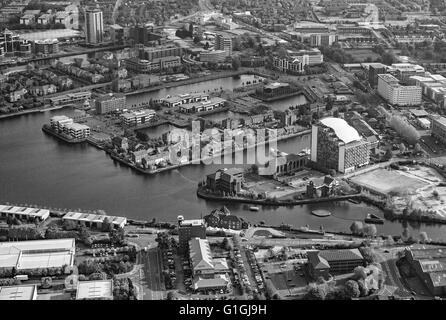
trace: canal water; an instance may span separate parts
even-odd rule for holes
[[[312,228],[318,228],[322,224],[326,230],[347,231],[354,220],[363,220],[368,213],[374,213],[382,217],[383,213],[374,207],[346,202],[288,207],[262,207],[259,212],[250,212],[247,205],[242,204],[209,202],[196,197],[196,189],[198,182],[203,180],[206,174],[212,173],[219,168],[233,166],[217,164],[205,165],[193,165],[151,176],[140,174],[111,160],[104,152],[89,145],[69,145],[43,133],[41,127],[52,115],[72,114],[73,110],[65,109],[21,116],[0,121],[0,204],[5,202],[49,206],[57,208],[68,208],[76,210],[91,210],[102,209],[111,215],[121,215],[131,218],[149,220],[153,218],[163,221],[175,222],[177,215],[183,215],[187,218],[197,218],[208,213],[213,209],[226,205],[232,212],[254,223],[261,221],[270,224],[288,223],[297,227],[308,225]],[[279,142],[279,149],[288,152],[298,152],[310,146],[310,136],[302,136]],[[436,226],[416,225],[409,227],[413,235],[417,235],[420,230],[426,231],[432,239],[446,239],[446,226]],[[403,229],[402,223],[386,221],[384,225],[376,227],[380,233],[400,235]],[[310,214],[313,209],[327,209],[333,213],[331,217],[319,218]],[[185,89],[181,92],[189,92]]]

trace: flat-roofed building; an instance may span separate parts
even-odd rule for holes
[[[379,63],[370,63],[368,67],[368,80],[370,84],[370,86],[375,87],[378,83],[378,74],[385,74],[387,69],[387,66],[383,64]]]
[[[127,223],[127,219],[124,217],[113,216],[93,214],[76,212],[69,212],[62,217],[63,220],[69,220],[77,222],[78,224],[83,223],[88,227],[100,229],[106,219],[116,228],[123,228]]]
[[[69,124],[66,124],[63,128],[63,132],[70,135],[71,136],[76,139],[84,139],[90,136],[90,128],[89,126],[77,123],[73,123]]]
[[[216,63],[220,63],[224,62],[227,56],[227,52],[224,50],[212,50],[208,51],[204,51],[200,52],[200,62]]]
[[[329,274],[339,274],[352,272],[358,266],[364,266],[364,258],[358,249],[343,249],[341,250],[331,250],[311,251],[307,252],[309,272],[314,279],[316,279],[320,276],[326,277]]]
[[[422,88],[419,86],[405,86],[400,84],[398,79],[390,74],[378,74],[378,93],[389,103],[393,105],[403,106],[407,106],[420,105],[422,101]]]
[[[319,120],[318,124],[312,126],[311,145],[311,160],[319,167],[324,170],[328,170],[332,169],[342,173],[350,172],[358,168],[369,164],[370,158],[370,151],[369,142],[359,135],[358,131],[351,126],[344,119],[330,117]]]
[[[0,287],[0,300],[14,301],[15,300],[36,300],[37,298],[37,286],[35,285],[31,285],[27,286],[6,286]]]
[[[75,251],[75,239],[53,239],[51,240],[38,240],[28,241],[6,242],[0,243],[0,268],[14,268],[17,270],[24,270],[40,268],[48,268],[68,266],[73,266]]]
[[[432,136],[440,141],[444,144],[446,144],[446,118],[441,116],[437,117],[432,117]]]
[[[46,209],[33,208],[29,207],[24,207],[5,205],[0,205],[0,217],[5,218],[9,217],[14,218],[14,217],[22,220],[37,219],[40,221],[46,220],[50,215],[50,211]]]
[[[191,94],[185,93],[187,94],[180,94],[176,96],[170,97],[168,97],[160,99],[160,102],[166,106],[171,107],[176,107],[185,104],[208,101],[210,97],[206,94],[197,94],[193,93]]]
[[[126,97],[124,94],[120,93],[112,93],[104,95],[98,97],[95,101],[96,113],[99,114],[106,114],[117,110],[118,109],[123,110],[126,106]]]
[[[206,225],[204,220],[202,219],[184,220],[184,216],[179,216],[178,219],[179,244],[180,251],[185,252],[188,247],[189,241],[194,238],[206,239]]]
[[[86,281],[79,281],[77,287],[76,296],[76,300],[113,300],[113,280],[108,280]]]
[[[121,114],[122,123],[126,126],[136,126],[144,124],[150,121],[156,114],[155,110],[149,109],[143,109],[145,110],[134,111],[126,113],[125,112],[122,116]]]
[[[206,101],[192,102],[194,103],[184,104],[180,105],[180,112],[187,113],[197,113],[201,112],[214,110],[216,108],[223,107],[225,104],[226,100],[218,97],[212,97],[210,100]]]
[[[232,40],[231,38],[220,33],[218,33],[215,38],[215,49],[218,50],[223,50],[226,54],[226,56],[231,56],[232,54]]]
[[[59,115],[61,116],[54,116],[51,118],[50,119],[50,124],[52,128],[58,132],[63,132],[63,129],[66,125],[71,124],[73,123],[73,119],[68,117],[64,115]]]
[[[91,98],[91,92],[89,91],[83,91],[85,92],[68,93],[70,94],[61,95],[57,95],[59,96],[49,98],[51,104],[55,106],[74,104],[80,103],[84,103],[87,99]]]

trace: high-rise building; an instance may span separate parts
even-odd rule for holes
[[[310,37],[310,46],[314,47],[318,47],[322,46],[326,47],[327,46],[331,46],[334,42],[338,41],[338,36],[335,34],[326,33],[324,34],[311,34]]]
[[[378,74],[378,93],[389,103],[393,105],[406,106],[420,105],[422,101],[422,88],[419,86],[405,86],[400,84],[398,79],[393,76],[389,74]]]
[[[369,142],[359,135],[357,131],[344,120],[339,118],[328,117],[320,120],[318,124],[312,126],[311,145],[311,160],[321,169],[330,170],[332,169],[342,173],[351,172],[357,168],[368,164],[370,160],[370,153]]]
[[[86,44],[99,44],[103,42],[103,14],[101,10],[97,9],[87,9],[85,15],[85,26]]]
[[[215,42],[215,50],[221,50],[225,51],[227,56],[231,56],[232,54],[232,39],[229,37],[219,33],[219,34],[216,35]]]
[[[124,28],[121,26],[117,24],[115,24],[110,26],[110,31],[111,39],[114,44],[123,44],[125,36],[124,35]]]
[[[184,216],[178,216],[178,222],[179,244],[179,248],[181,253],[187,251],[188,245],[190,240],[194,238],[206,239],[206,225],[204,220],[202,219],[188,220],[184,220]]]

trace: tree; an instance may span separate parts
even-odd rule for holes
[[[359,248],[360,251],[363,256],[365,261],[370,264],[373,263],[378,262],[378,258],[373,249],[369,247],[364,247],[364,246]]]
[[[401,153],[404,153],[406,151],[406,147],[404,143],[402,143],[399,145],[399,149]]]
[[[364,236],[365,235],[369,237],[375,237],[377,233],[377,229],[375,225],[371,224],[366,224],[363,229]]]
[[[383,157],[383,159],[387,161],[391,159],[393,156],[392,151],[389,149],[387,149]]]
[[[389,52],[384,52],[381,56],[383,64],[390,65],[396,62],[396,59],[393,53]]]
[[[365,279],[367,277],[367,273],[365,268],[362,266],[357,266],[354,270],[355,277],[357,280],[361,279]]]
[[[103,221],[101,230],[104,232],[111,232],[113,229],[113,224],[111,223],[109,218],[107,217],[105,217]]]
[[[352,234],[357,235],[361,235],[363,232],[363,223],[359,221],[354,221],[350,227],[350,231],[351,229]]]
[[[400,116],[393,115],[390,120],[390,126],[404,139],[410,144],[414,144],[417,143],[420,138],[420,135],[416,129],[410,124]]]
[[[366,286],[364,280],[361,279],[357,281],[359,290],[360,292],[360,296],[363,297],[367,296],[368,295],[368,291],[369,291]]]
[[[167,300],[177,300],[177,296],[175,292],[173,291],[169,291],[167,295]]]
[[[63,222],[63,229],[68,231],[77,229],[77,223],[75,221],[66,219]]]
[[[313,283],[308,286],[308,290],[305,296],[306,299],[309,300],[325,300],[327,293],[326,286],[324,285],[317,285]]]
[[[424,232],[420,232],[419,235],[420,241],[421,243],[425,243],[429,242],[429,238],[426,232],[422,231]]]
[[[346,296],[350,298],[356,298],[360,296],[360,291],[359,287],[358,282],[357,282],[353,280],[349,280],[345,283],[345,287],[344,288]]]
[[[237,71],[240,67],[241,66],[241,62],[240,62],[239,58],[235,57],[233,58],[232,59],[232,66],[233,70]]]
[[[392,236],[390,235],[386,238],[385,243],[387,246],[391,246],[394,245],[395,242]]]
[[[414,147],[414,151],[417,153],[421,152],[422,150],[422,149],[419,143],[416,143]]]
[[[406,226],[403,230],[402,235],[403,239],[406,240],[409,238],[410,234],[410,232],[408,228]]]

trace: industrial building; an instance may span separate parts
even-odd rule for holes
[[[37,298],[37,285],[29,285],[27,286],[6,286],[0,287],[0,300],[12,301],[21,300],[36,300]]]
[[[107,218],[108,223],[112,224],[115,228],[123,228],[127,224],[127,220],[125,217],[121,217],[104,215],[94,214],[75,212],[69,212],[62,217],[63,220],[69,220],[77,222],[79,224],[84,223],[86,227],[96,228],[100,229]]]
[[[73,266],[75,251],[75,239],[54,239],[50,240],[17,241],[13,242],[0,242],[0,268],[14,268],[19,271],[40,268],[51,268],[67,266]]]
[[[113,300],[113,280],[109,279],[109,280],[84,281],[79,281],[77,287],[76,296],[76,300]]]
[[[47,219],[50,215],[50,211],[46,209],[32,208],[28,207],[24,207],[5,205],[0,205],[0,217],[5,218],[9,217],[27,221],[31,219],[38,219],[39,221],[43,221]]]
[[[318,124],[312,126],[311,143],[311,161],[317,165],[321,170],[328,170],[332,169],[342,173],[350,172],[358,168],[369,164],[370,158],[370,153],[369,142],[359,135],[359,133],[343,119],[331,117],[328,117],[320,120]]]

